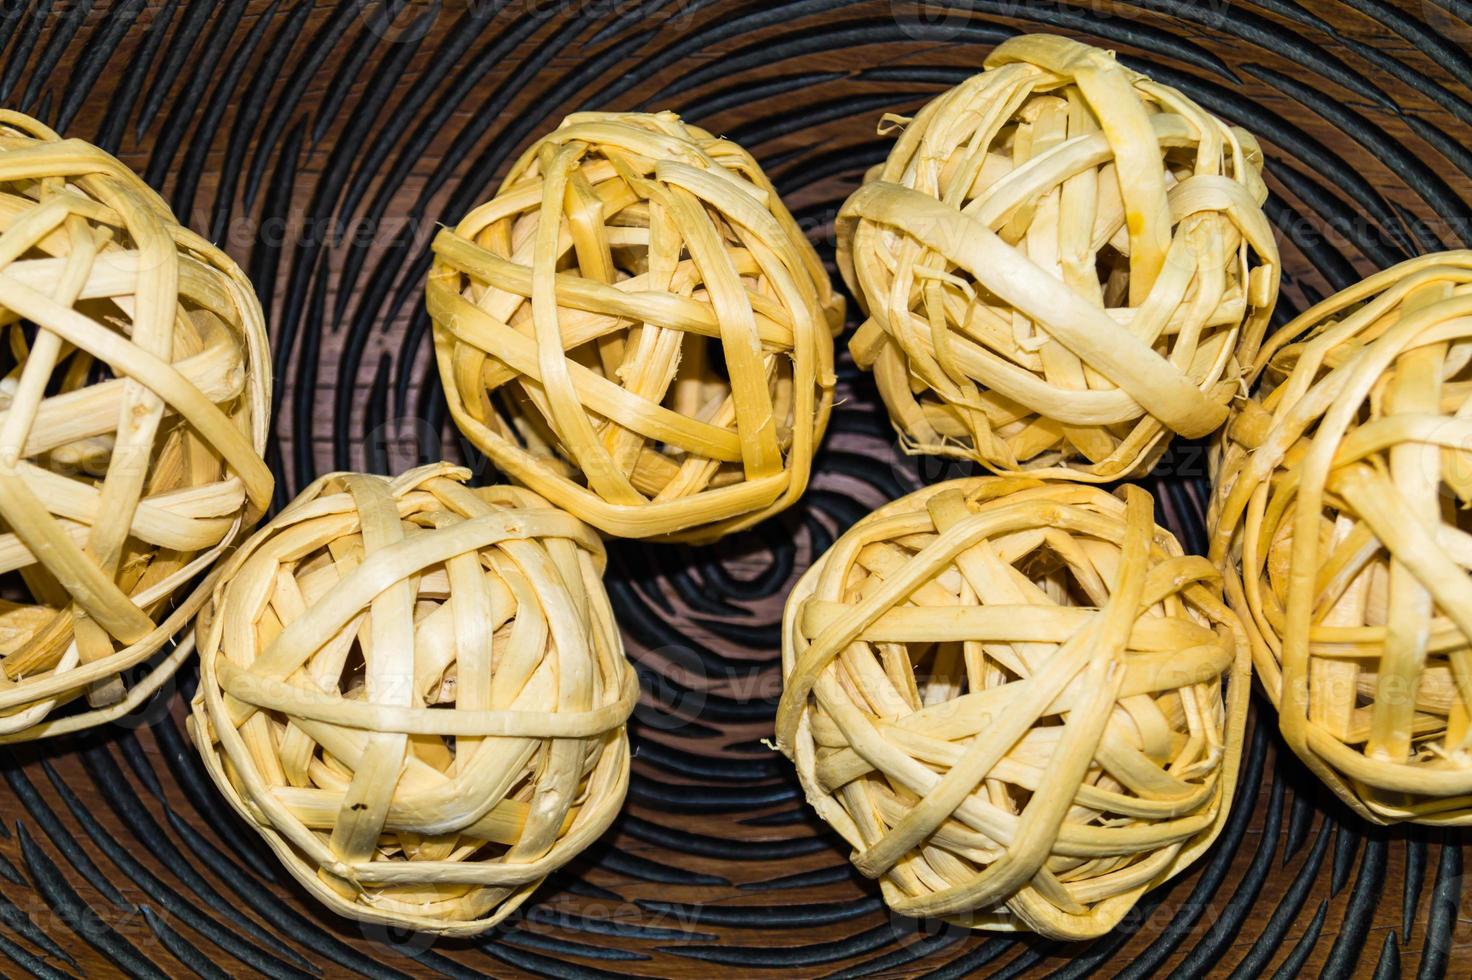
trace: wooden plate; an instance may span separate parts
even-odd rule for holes
[[[965,3],[816,0],[551,0],[394,2],[43,0],[0,7],[0,101],[116,151],[247,268],[270,310],[279,397],[274,460],[285,495],[327,468],[399,469],[421,458],[466,456],[447,420],[430,359],[421,288],[433,229],[487,196],[514,153],[567,112],[581,108],[670,108],[751,148],[829,259],[833,211],[888,146],[874,132],[881,112],[910,110],[977,68],[989,47],[1017,31],[1048,29],[1107,45],[1263,140],[1286,269],[1283,316],[1367,272],[1418,252],[1472,241],[1472,9],[1462,0],[1139,0],[975,0]],[[9,975],[372,975],[743,976],[1182,975],[1467,976],[1472,970],[1460,834],[1371,828],[1348,815],[1282,750],[1259,702],[1237,803],[1223,838],[1193,872],[1151,896],[1125,926],[1093,944],[1067,945],[968,932],[891,916],[801,800],[787,764],[764,746],[778,692],[777,622],[785,589],[840,530],[880,502],[963,469],[899,456],[869,379],[841,364],[842,403],[802,508],[712,549],[615,545],[610,587],[644,686],[630,803],[617,831],[545,887],[517,919],[477,944],[386,935],[331,916],[296,888],[205,780],[180,725],[189,674],[122,727],[5,752],[0,800],[0,972]],[[1205,458],[1198,445],[1180,445],[1147,483],[1187,545],[1200,550]]]

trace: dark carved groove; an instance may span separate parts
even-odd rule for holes
[[[976,70],[992,45],[1023,30],[1054,30],[1089,38],[1261,138],[1268,159],[1269,213],[1285,252],[1284,296],[1276,323],[1372,270],[1418,252],[1472,242],[1472,4],[1465,0],[1012,1],[1006,0],[656,0],[646,3],[245,0],[223,4],[187,0],[0,3],[0,99],[116,152],[245,266],[270,316],[275,376],[277,506],[325,468],[395,469],[442,457],[465,461],[486,482],[500,479],[449,425],[420,296],[430,236],[492,193],[511,158],[568,112],[586,108],[673,109],[752,150],[831,266],[836,208],[890,145],[874,131],[882,112],[908,113]],[[1218,843],[1187,875],[1147,895],[1119,930],[1090,944],[1051,943],[893,917],[848,860],[848,848],[804,803],[785,760],[765,747],[778,689],[781,600],[798,576],[844,529],[885,500],[972,468],[902,455],[869,379],[840,347],[838,403],[809,493],[794,511],[711,549],[610,545],[609,590],[644,692],[633,723],[634,765],[627,813],[617,827],[481,942],[427,942],[337,920],[307,899],[259,838],[223,804],[193,754],[179,712],[195,681],[190,669],[121,730],[1,752],[0,955],[20,975],[318,974],[607,977],[721,971],[756,977],[966,976],[1469,975],[1472,955],[1455,937],[1462,890],[1461,834],[1371,830],[1340,809],[1275,737],[1267,703],[1256,696],[1238,795]],[[1188,549],[1205,549],[1206,445],[1180,443],[1145,484]]]

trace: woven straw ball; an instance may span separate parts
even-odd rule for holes
[[[868,316],[849,344],[858,365],[871,368],[905,450],[973,459],[1000,473],[1061,476],[1092,482],[1110,481],[1148,469],[1163,452],[1172,433],[1198,438],[1218,428],[1259,345],[1277,297],[1280,269],[1272,230],[1260,207],[1266,196],[1259,146],[1251,135],[1221,122],[1181,94],[1117,63],[1111,53],[1056,36],[1012,38],[990,53],[984,71],[931,101],[912,119],[885,117],[901,133],[886,161],[844,205],[838,220],[840,269]]]
[[[708,541],[785,509],[803,493],[833,399],[832,335],[842,323],[843,307],[814,251],[756,162],[742,148],[664,113],[574,113],[517,160],[495,197],[437,236],[427,290],[437,361],[453,418],[463,433],[507,475],[610,535]]]
[[[1398,265],[1319,303],[1278,332],[1259,357],[1260,389],[1237,411],[1224,436],[1212,513],[1212,556],[1225,568],[1228,597],[1247,625],[1258,675],[1277,709],[1287,744],[1352,808],[1376,823],[1472,824],[1472,576],[1472,251],[1430,254]]]
[[[140,705],[169,678],[189,649],[187,643],[154,657],[192,618],[207,590],[198,578],[268,507],[274,482],[261,457],[269,423],[270,373],[263,315],[250,284],[228,256],[180,225],[163,200],[122,163],[94,145],[61,137],[27,115],[0,110],[0,451],[0,741],[14,741],[73,731],[119,717]],[[56,708],[85,697],[85,707],[58,714]]]
[[[605,561],[601,540],[588,527],[530,492],[505,486],[471,490],[464,470],[437,463],[396,478],[339,473],[318,480],[233,555],[197,623],[202,675],[189,726],[211,775],[233,807],[259,831],[297,879],[330,908],[353,919],[450,935],[479,934],[516,909],[544,878],[596,840],[617,814],[627,787],[630,755],[624,726],[638,693],[601,579]]]
[[[1154,525],[1150,494],[1127,486],[1121,499],[1095,487],[983,476],[938,484],[889,504],[853,525],[803,577],[789,599],[783,626],[784,689],[777,721],[778,746],[793,760],[809,802],[853,846],[856,867],[879,880],[886,903],[905,916],[946,918],[974,928],[1033,931],[1062,940],[1098,936],[1117,924],[1144,892],[1181,871],[1213,841],[1228,814],[1241,750],[1249,675],[1248,644],[1235,615],[1218,598],[1218,573],[1205,558],[1184,554],[1171,533]]]

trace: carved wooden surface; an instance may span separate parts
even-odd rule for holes
[[[487,196],[516,151],[570,110],[671,108],[746,145],[763,164],[828,261],[834,210],[888,146],[874,131],[882,112],[910,110],[978,68],[989,47],[1017,31],[1047,29],[1106,45],[1262,139],[1287,274],[1280,319],[1362,274],[1423,250],[1472,244],[1472,6],[1464,0],[1138,0],[973,0],[966,2],[487,0],[331,4],[306,0],[41,0],[0,5],[0,101],[115,151],[165,193],[188,223],[225,245],[252,277],[268,309],[276,362],[275,465],[284,496],[329,468],[396,470],[424,458],[470,458],[449,427],[431,362],[421,289],[432,231]],[[0,973],[7,975],[413,975],[882,976],[1289,975],[1466,976],[1472,973],[1472,927],[1462,911],[1462,834],[1368,827],[1341,808],[1281,748],[1258,698],[1238,800],[1223,838],[1193,872],[1148,898],[1122,929],[1090,944],[1064,945],[894,918],[800,798],[787,763],[765,747],[779,686],[776,630],[783,596],[812,555],[874,505],[963,468],[901,457],[869,380],[842,361],[840,405],[810,491],[799,509],[710,549],[614,545],[609,586],[643,685],[630,801],[616,832],[548,884],[515,920],[476,943],[381,935],[330,915],[299,890],[205,780],[180,724],[191,672],[123,727],[4,752],[0,793]],[[1145,482],[1188,547],[1200,551],[1205,460],[1199,446],[1183,445]]]

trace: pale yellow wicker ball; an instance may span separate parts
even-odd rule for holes
[[[1012,38],[991,52],[983,71],[927,104],[913,119],[886,117],[886,127],[902,130],[887,160],[846,203],[839,214],[839,266],[868,316],[849,344],[858,365],[870,368],[905,450],[973,459],[995,471],[1109,482],[1150,468],[1175,434],[1199,438],[1218,427],[1263,336],[1279,290],[1279,259],[1271,228],[1262,210],[1261,152],[1254,137],[1217,119],[1177,91],[1117,64],[1112,53],[1056,36]]]
[[[395,478],[340,473],[319,479],[232,556],[197,622],[202,675],[189,726],[207,769],[232,806],[259,831],[295,877],[331,909],[358,920],[449,935],[482,933],[518,907],[545,877],[595,841],[617,814],[627,787],[630,755],[624,727],[638,693],[603,586],[604,550],[595,532],[530,492],[505,486],[472,490],[464,470],[437,463]]]
[[[879,881],[887,905],[910,917],[942,917],[977,929],[1028,930],[1063,940],[1096,937],[1116,925],[1144,892],[1179,873],[1211,844],[1228,816],[1241,752],[1249,681],[1249,652],[1242,626],[1219,596],[1219,573],[1205,558],[1184,554],[1172,534],[1154,524],[1150,494],[1130,485],[1116,498],[1095,486],[983,476],[938,484],[887,505],[855,524],[804,575],[788,600],[783,628],[784,687],[776,727],[779,747],[793,760],[809,802],[854,848],[854,865]]]
[[[1228,596],[1249,629],[1258,676],[1279,711],[1279,725],[1288,744],[1350,807],[1376,823],[1472,824],[1472,758],[1468,728],[1472,711],[1472,455],[1472,251],[1428,254],[1379,273],[1311,308],[1277,333],[1259,357],[1260,390],[1236,412],[1224,435],[1212,512],[1212,556],[1225,568]]]
[[[233,261],[179,223],[162,199],[125,165],[93,145],[59,136],[28,116],[0,110],[0,526],[0,742],[73,731],[123,716],[156,692],[190,650],[186,644],[160,652],[190,621],[208,589],[198,579],[269,504],[274,480],[262,460],[270,411],[270,364],[262,313],[252,288]],[[61,707],[85,696],[82,710]]]
[[[452,416],[462,432],[508,476],[612,536],[702,541],[745,527],[790,506],[807,487],[814,450],[828,422],[834,381],[832,334],[842,323],[843,306],[814,251],[756,162],[744,149],[664,113],[574,113],[517,160],[495,197],[437,236],[427,292],[438,366]]]

